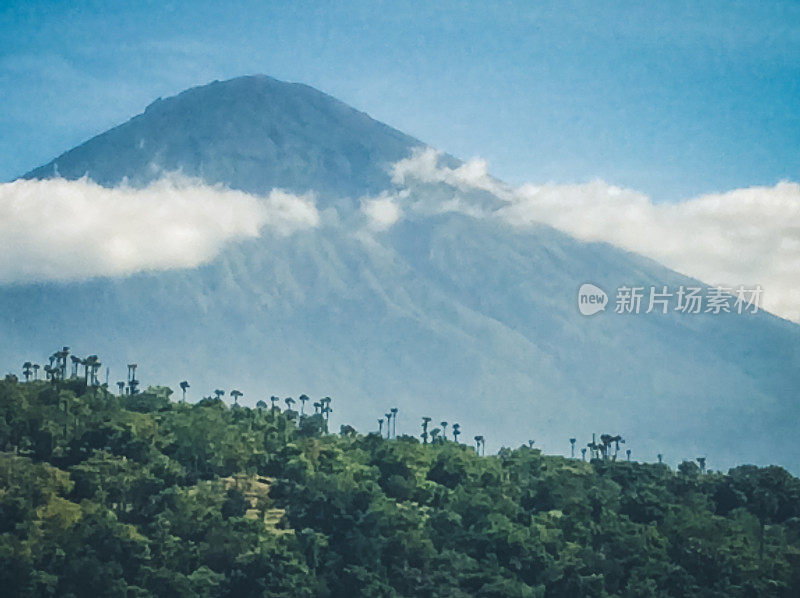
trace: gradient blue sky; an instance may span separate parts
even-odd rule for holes
[[[398,128],[462,158],[481,156],[490,161],[492,172],[510,182],[581,182],[596,178],[644,191],[657,200],[676,200],[707,192],[800,179],[800,3],[794,2],[520,2],[288,3],[232,2],[229,7],[210,2],[52,2],[7,2],[0,3],[0,180],[9,180],[137,113],[158,96],[171,95],[193,85],[255,72],[308,83]]]

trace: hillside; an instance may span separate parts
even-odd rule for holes
[[[800,481],[778,467],[737,467],[726,474],[702,470],[690,461],[677,468],[605,458],[591,461],[549,456],[526,446],[480,457],[470,445],[436,434],[427,437],[363,435],[343,424],[340,434],[326,433],[323,415],[299,415],[300,403],[284,402],[250,409],[209,397],[195,404],[170,401],[171,390],[159,386],[130,396],[116,396],[102,386],[88,386],[80,375],[63,381],[56,374],[54,381],[0,381],[0,556],[0,586],[5,596],[412,596],[416,597],[613,596],[796,596],[800,591]],[[334,414],[345,399],[332,401]]]
[[[212,83],[160,101],[123,124],[67,152],[27,176],[90,177],[104,185],[142,185],[174,169],[208,182],[265,196],[276,186],[315,194],[321,224],[285,237],[266,233],[226,246],[214,260],[200,267],[67,282],[38,282],[0,285],[0,365],[5,373],[62,342],[81,354],[100,352],[111,366],[110,384],[124,377],[123,363],[138,362],[143,381],[190,382],[198,396],[236,384],[249,407],[265,397],[263,387],[284,397],[298,391],[349,398],[339,414],[363,431],[376,428],[374,414],[395,403],[403,413],[398,429],[421,416],[457,413],[466,429],[482,431],[491,450],[533,438],[548,452],[566,453],[566,438],[607,430],[636,440],[636,458],[654,460],[659,452],[670,465],[705,455],[714,467],[777,463],[800,473],[800,446],[794,424],[800,414],[800,326],[762,312],[748,316],[673,313],[629,316],[607,312],[587,319],[576,310],[576,290],[588,280],[611,292],[622,285],[671,286],[700,284],[652,261],[603,243],[585,243],[544,225],[518,229],[497,218],[476,216],[467,208],[503,206],[503,199],[485,190],[465,189],[454,181],[396,183],[388,172],[392,163],[405,158],[421,143],[309,87],[257,76]],[[360,199],[381,192],[404,195],[404,216],[387,230],[372,230],[365,221]],[[438,167],[458,163],[440,155]]]

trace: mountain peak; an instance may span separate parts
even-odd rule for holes
[[[154,101],[141,114],[65,153],[48,163],[26,174],[24,178],[46,178],[56,176],[74,180],[85,175],[102,185],[113,186],[125,180],[134,185],[143,185],[167,172],[179,171],[188,176],[198,177],[209,183],[220,183],[252,193],[264,194],[277,187],[300,193],[314,190],[323,203],[378,192],[390,186],[389,165],[405,157],[421,142],[380,122],[332,97],[304,84],[283,82],[265,75],[251,75],[191,88],[175,96]]]

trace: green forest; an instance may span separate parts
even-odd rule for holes
[[[239,596],[497,597],[800,596],[800,481],[780,467],[741,466],[724,473],[707,471],[695,462],[684,462],[676,470],[663,463],[637,463],[616,454],[619,440],[608,436],[583,459],[544,455],[531,444],[486,455],[480,437],[461,442],[452,424],[429,429],[430,418],[423,418],[417,436],[393,434],[392,410],[379,423],[382,432],[360,433],[346,424],[329,431],[331,398],[260,401],[254,409],[239,404],[241,392],[217,390],[195,404],[184,400],[188,381],[175,393],[163,385],[140,390],[133,370],[117,389],[98,382],[99,358],[73,359],[61,351],[42,374],[28,362],[21,377],[10,375],[0,382],[0,589],[2,596]]]

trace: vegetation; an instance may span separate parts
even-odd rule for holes
[[[32,364],[25,364],[24,383],[11,376],[0,382],[0,587],[4,596],[419,596],[423,597],[608,596],[800,596],[800,481],[778,467],[740,466],[727,474],[706,472],[690,461],[673,470],[664,464],[644,464],[614,459],[621,438],[610,435],[591,449],[590,460],[545,456],[531,444],[485,457],[483,439],[475,438],[478,448],[457,442],[458,423],[429,431],[426,417],[421,439],[395,434],[397,410],[389,410],[378,424],[382,433],[360,435],[348,425],[335,435],[327,432],[331,398],[313,401],[314,414],[305,414],[305,394],[281,407],[276,398],[253,409],[238,405],[241,393],[231,390],[232,406],[222,401],[222,389],[195,404],[170,400],[171,389],[158,386],[139,392],[133,363],[118,395],[97,381],[98,358],[75,361],[68,377],[67,347],[46,366],[47,380],[40,380]]]

